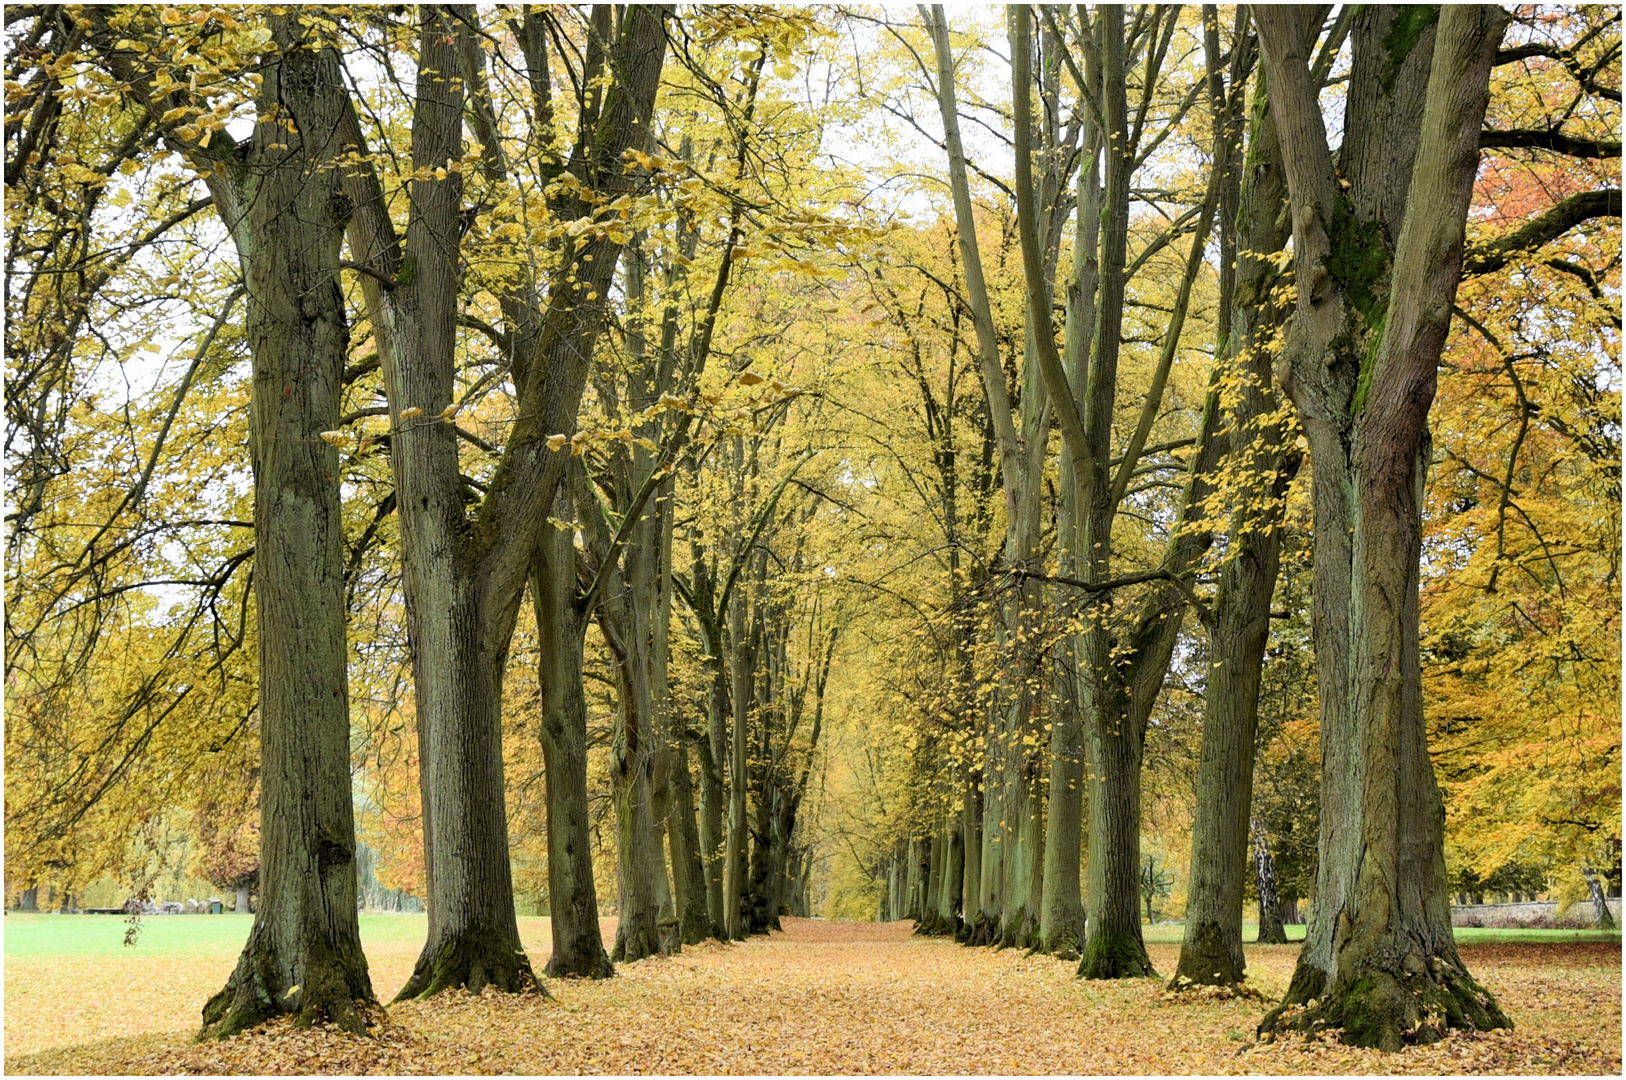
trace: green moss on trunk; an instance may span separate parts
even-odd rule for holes
[[[1078,977],[1090,979],[1118,979],[1122,978],[1157,977],[1139,935],[1097,930],[1089,935],[1077,973]]]
[[[470,933],[443,936],[439,942],[430,942],[420,956],[412,975],[395,998],[396,1002],[429,997],[448,989],[465,988],[472,994],[478,994],[489,985],[507,993],[536,993],[549,996],[535,976],[526,955],[517,942],[506,940],[502,935]]]
[[[1258,1033],[1267,1040],[1286,1030],[1310,1034],[1333,1033],[1345,1044],[1394,1052],[1408,1045],[1427,1045],[1441,1040],[1449,1029],[1480,1031],[1513,1026],[1491,995],[1451,956],[1426,956],[1415,949],[1403,956],[1394,970],[1363,963],[1335,977],[1323,994],[1315,984],[1327,985],[1324,980],[1305,976],[1302,966],[1283,1001],[1262,1020]]]

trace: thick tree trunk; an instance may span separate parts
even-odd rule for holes
[[[1345,1042],[1394,1050],[1409,1042],[1434,1042],[1450,1027],[1490,1028],[1509,1024],[1493,997],[1469,977],[1453,942],[1443,852],[1443,809],[1425,742],[1418,637],[1418,590],[1422,494],[1429,449],[1426,421],[1457,282],[1490,71],[1507,15],[1495,7],[1449,7],[1429,9],[1369,7],[1356,15],[1341,167],[1349,194],[1334,173],[1309,62],[1319,10],[1255,9],[1291,196],[1298,302],[1278,371],[1309,434],[1315,509],[1315,634],[1323,749],[1320,855],[1307,939],[1284,1002],[1264,1019],[1261,1030],[1338,1028]]]
[[[245,885],[237,888],[234,911],[238,913],[248,913],[250,910],[249,895],[249,887]]]
[[[1087,978],[1118,978],[1156,975],[1145,949],[1140,917],[1140,855],[1141,769],[1144,751],[1144,731],[1127,722],[1130,707],[1125,689],[1095,679],[1088,705],[1094,718],[1089,835],[1089,931],[1077,974]],[[1105,631],[1086,635],[1096,652],[1111,647]],[[1105,668],[1111,663],[1104,655],[1092,655],[1090,663]],[[1111,696],[1101,701],[1103,691]]]
[[[416,996],[455,986],[521,988],[534,984],[515,926],[504,807],[500,732],[501,674],[524,588],[555,492],[572,457],[547,445],[550,434],[573,430],[595,340],[603,322],[623,242],[601,234],[568,244],[544,310],[538,297],[516,289],[501,299],[516,342],[531,345],[509,357],[520,403],[500,461],[472,519],[466,512],[453,425],[437,421],[453,403],[457,312],[462,274],[458,242],[465,229],[461,171],[413,179],[404,254],[377,176],[358,160],[343,173],[356,212],[350,238],[354,259],[374,272],[360,277],[380,352],[391,412],[391,461],[395,479],[419,718],[430,938],[402,995]],[[646,141],[665,50],[664,8],[629,4],[613,41],[614,88],[583,121],[570,166],[589,194],[560,193],[553,209],[563,217],[581,217],[594,197],[630,193],[638,185],[621,152]],[[463,158],[464,86],[480,80],[447,76],[470,68],[474,50],[470,13],[424,8],[412,135],[412,160],[428,167]],[[353,114],[342,140],[365,156],[364,136]]]
[[[602,941],[592,860],[587,781],[587,714],[583,683],[583,618],[576,599],[576,554],[572,532],[550,526],[542,538],[531,585],[538,629],[543,715],[539,735],[543,750],[548,828],[548,879],[552,952],[545,974],[558,977],[606,978],[615,973]],[[560,489],[554,515],[568,522],[572,516],[570,492]]]
[[[236,242],[248,295],[247,333],[253,360],[250,449],[253,464],[261,743],[261,905],[237,965],[226,986],[204,1005],[201,1037],[224,1038],[279,1014],[293,1013],[302,1026],[325,1020],[357,1034],[365,1028],[360,1008],[375,1004],[357,921],[354,830],[351,800],[343,536],[337,450],[319,437],[337,425],[349,334],[338,279],[345,210],[332,163],[347,97],[335,51],[307,43],[296,16],[269,16],[277,51],[267,60],[249,161],[214,180],[223,217]]]
[[[17,905],[14,910],[22,912],[38,912],[38,886],[31,886],[21,892]]]
[[[1250,836],[1259,910],[1257,942],[1261,944],[1286,944],[1287,940],[1275,878],[1274,863],[1268,844],[1268,838],[1258,819],[1251,819]]]

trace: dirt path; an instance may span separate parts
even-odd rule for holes
[[[1614,946],[1527,947],[1463,950],[1470,966],[1501,998],[1520,1026],[1517,1032],[1455,1038],[1393,1057],[1322,1045],[1250,1046],[1251,1032],[1264,1008],[1258,1001],[1205,997],[1171,1000],[1149,979],[1106,984],[1078,982],[1069,963],[910,937],[910,925],[787,920],[787,932],[731,946],[712,944],[622,967],[619,977],[603,982],[551,981],[552,999],[452,994],[391,1009],[391,1023],[373,1041],[279,1027],[223,1044],[191,1048],[182,1031],[116,1039],[6,1059],[7,1072],[767,1073],[1201,1073],[1228,1072],[1619,1073],[1621,1065],[1620,957]],[[1297,947],[1250,948],[1251,973],[1268,993],[1285,988]],[[1173,969],[1175,946],[1151,947],[1159,971]]]

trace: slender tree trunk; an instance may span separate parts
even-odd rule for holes
[[[961,831],[964,855],[961,888],[961,923],[956,935],[957,940],[969,943],[983,916],[980,900],[981,862],[983,850],[983,817],[984,791],[981,772],[968,763],[965,767],[961,800]]]
[[[250,449],[253,468],[261,744],[261,904],[236,968],[226,984],[204,1007],[201,1037],[224,1038],[279,1014],[293,1013],[301,1026],[324,1020],[357,1034],[365,1028],[358,1006],[376,1005],[357,923],[354,826],[351,800],[343,536],[337,451],[318,436],[336,427],[349,334],[338,278],[346,211],[332,163],[347,96],[335,51],[308,43],[296,16],[269,16],[276,50],[267,60],[259,100],[260,115],[246,161],[214,180],[222,217],[236,242],[248,296],[247,334],[253,360]]]
[[[1234,290],[1222,281],[1222,296],[1245,298],[1231,310],[1229,330],[1221,337],[1220,357],[1230,352],[1238,383],[1230,423],[1232,445],[1247,455],[1232,467],[1232,550],[1224,565],[1214,601],[1191,860],[1191,873],[1181,954],[1171,987],[1186,984],[1233,985],[1243,980],[1245,967],[1241,931],[1243,890],[1262,662],[1269,634],[1270,607],[1278,572],[1286,491],[1302,460],[1280,415],[1267,346],[1286,313],[1271,297],[1269,255],[1281,249],[1286,239],[1285,222],[1279,222],[1279,208],[1287,193],[1274,132],[1261,93],[1254,104],[1255,125],[1240,213],[1225,213],[1223,220],[1237,222],[1242,251],[1239,259],[1232,255],[1237,244],[1222,239],[1222,263],[1238,266]],[[1244,164],[1238,159],[1228,165],[1234,177]]]
[[[727,940],[723,884],[725,861],[724,838],[724,821],[726,797],[723,773],[727,742],[726,729],[730,709],[726,677],[720,657],[708,659],[707,664],[712,668],[711,691],[708,698],[707,734],[695,744],[699,758],[700,790],[699,832],[706,887],[706,900],[711,937]]]
[[[544,759],[548,830],[548,880],[552,952],[545,974],[558,977],[608,978],[615,972],[603,944],[592,861],[587,782],[587,712],[582,678],[584,619],[576,600],[576,555],[573,532],[549,526],[539,547],[531,584],[538,629],[543,715],[539,733]],[[555,505],[555,516],[568,522],[573,515],[570,491],[562,486]]]
[[[743,917],[746,829],[747,729],[751,698],[751,672],[754,660],[746,631],[743,597],[736,597],[729,610],[731,648],[728,653],[732,714],[729,746],[728,797],[728,825],[724,858],[723,889],[724,933],[729,940],[743,940],[746,933]]]
[[[611,754],[611,780],[617,823],[618,882],[617,933],[611,960],[631,962],[660,952],[657,871],[664,876],[664,864],[657,847],[651,793],[654,750],[651,741],[649,711],[653,705],[632,646],[612,627],[619,621],[607,615],[600,620],[616,656],[621,696]],[[606,609],[621,602],[608,597],[603,601]]]
[[[1396,1050],[1408,1042],[1435,1042],[1448,1027],[1491,1028],[1509,1024],[1494,998],[1468,975],[1453,942],[1443,852],[1443,808],[1426,746],[1418,637],[1418,592],[1422,493],[1429,452],[1426,420],[1461,266],[1466,215],[1475,176],[1490,71],[1507,17],[1496,7],[1445,7],[1440,10],[1365,8],[1354,19],[1345,144],[1338,161],[1349,191],[1335,174],[1309,63],[1320,9],[1255,8],[1291,197],[1298,299],[1278,371],[1309,436],[1315,510],[1315,632],[1323,752],[1320,853],[1309,930],[1287,996],[1260,1028],[1338,1028],[1347,1043]]]
[[[670,795],[666,822],[680,944],[696,944],[708,937],[710,929],[702,854],[683,722],[673,705],[669,679],[669,647],[672,595],[672,553],[675,483],[670,477],[662,486],[663,497],[656,506],[659,541],[659,575],[653,659],[657,717],[669,762],[666,771]]]

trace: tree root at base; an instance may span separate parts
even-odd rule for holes
[[[550,996],[535,975],[523,950],[500,939],[501,935],[468,935],[443,940],[436,946],[428,946],[420,956],[412,975],[396,996],[394,1002],[430,997],[447,989],[463,988],[476,995],[489,986],[508,993],[538,993],[545,997]]]
[[[366,997],[357,996],[340,972],[308,973],[305,984],[277,992],[272,987],[274,966],[267,956],[257,961],[245,954],[225,987],[209,999],[203,1010],[203,1024],[196,1038],[199,1042],[229,1038],[280,1016],[293,1015],[296,1027],[307,1028],[320,1023],[330,1023],[351,1034],[361,1036],[379,1019],[375,1012],[377,1006],[363,970],[361,981]]]
[[[1085,944],[1077,973],[1078,977],[1087,979],[1158,978],[1142,942],[1135,935],[1099,930],[1089,936]]]
[[[1365,963],[1335,977],[1324,993],[1316,993],[1317,972],[1299,969],[1283,1002],[1265,1016],[1257,1032],[1267,1042],[1282,1032],[1293,1031],[1311,1035],[1334,1034],[1345,1044],[1394,1052],[1407,1045],[1427,1045],[1440,1041],[1451,1028],[1480,1031],[1513,1026],[1493,997],[1453,960],[1436,956],[1423,959],[1413,952],[1405,957],[1398,973]]]

